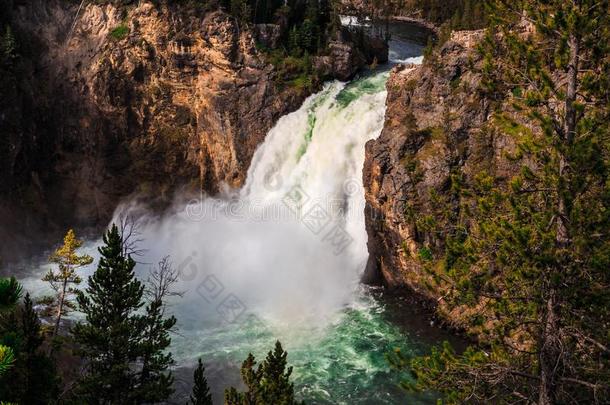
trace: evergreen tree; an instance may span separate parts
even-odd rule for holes
[[[212,396],[208,385],[205,376],[205,368],[203,364],[201,359],[198,359],[198,365],[194,373],[194,383],[192,395],[190,397],[190,404],[195,405],[212,405]]]
[[[292,367],[287,367],[287,352],[284,351],[279,341],[277,341],[274,350],[269,352],[266,358],[262,364],[262,378],[260,384],[260,396],[264,403],[295,404],[294,393],[294,387],[290,380],[290,376],[292,373]]]
[[[63,245],[52,254],[49,260],[51,263],[55,263],[58,267],[57,271],[49,270],[42,279],[49,283],[56,293],[54,301],[55,322],[53,332],[53,337],[57,336],[62,316],[66,314],[74,308],[74,304],[70,297],[75,294],[75,290],[69,286],[72,284],[80,284],[82,280],[76,273],[77,269],[91,264],[93,260],[91,256],[87,255],[79,255],[77,251],[82,245],[83,241],[76,238],[74,231],[70,229],[65,236]]]
[[[260,366],[256,369],[256,364],[255,357],[250,353],[247,358],[242,364],[241,371],[240,371],[242,379],[247,389],[247,391],[240,393],[233,387],[232,387],[225,391],[225,405],[252,405],[259,404],[258,399],[260,395],[260,384],[262,377],[262,369]]]
[[[113,225],[103,238],[104,244],[99,250],[101,257],[96,272],[89,278],[86,293],[79,291],[76,296],[80,309],[86,316],[86,322],[77,324],[73,330],[74,338],[87,362],[88,368],[80,387],[85,400],[94,403],[139,403],[164,402],[172,393],[173,376],[167,370],[173,362],[171,353],[165,352],[171,342],[169,332],[177,322],[173,316],[166,317],[166,299],[173,294],[171,287],[177,280],[177,274],[165,258],[151,274],[147,288],[134,276],[135,263],[129,254],[129,240],[125,240],[117,226]]]
[[[12,277],[10,278],[0,278],[0,316],[3,322],[5,317],[13,311],[22,293],[22,286]],[[4,344],[0,344],[0,376],[4,374],[12,365],[14,360],[14,350],[9,346]]]
[[[0,345],[0,375],[3,375],[11,366],[14,360],[14,355],[13,350],[9,347],[5,345]]]
[[[182,294],[173,292],[172,287],[178,280],[178,274],[172,267],[166,256],[151,273],[145,290],[148,302],[143,320],[143,335],[140,347],[142,365],[137,388],[141,393],[140,397],[147,402],[160,402],[169,397],[173,391],[173,376],[167,372],[168,367],[173,364],[172,354],[164,351],[170,346],[171,341],[169,333],[175,325],[177,320],[174,316],[166,317],[166,300],[171,296]]]
[[[293,26],[289,34],[289,45],[290,53],[295,56],[300,56],[302,52],[300,45],[301,42],[300,37],[299,31],[296,26]]]
[[[492,173],[481,172],[469,185],[456,178],[454,188],[461,202],[454,229],[445,239],[445,254],[437,282],[448,292],[447,301],[454,307],[476,312],[471,324],[480,330],[485,346],[471,348],[459,356],[448,345],[434,350],[430,355],[409,361],[400,355],[393,360],[394,366],[411,368],[416,378],[416,384],[405,383],[410,388],[442,391],[450,403],[522,402],[543,405],[565,403],[603,403],[610,395],[610,351],[608,347],[610,316],[610,235],[610,133],[607,123],[609,118],[610,24],[608,1],[585,0],[571,1],[493,1],[492,24],[481,47],[484,58],[483,72],[485,92],[499,106],[511,105],[510,111],[496,111],[487,131],[501,131],[514,137],[518,152],[510,158],[522,162],[522,171],[507,182]]]
[[[96,272],[88,278],[88,286],[85,293],[80,290],[77,294],[77,299],[80,309],[86,316],[86,322],[77,324],[73,329],[74,338],[80,349],[82,357],[87,361],[87,371],[79,387],[83,394],[83,398],[90,403],[135,403],[132,397],[137,381],[136,372],[129,366],[136,363],[141,352],[140,344],[144,323],[144,316],[137,313],[143,304],[144,285],[134,277],[135,260],[123,254],[123,239],[114,223],[110,230],[103,235],[103,246],[98,249],[101,256]]]
[[[10,64],[16,56],[16,51],[17,47],[15,38],[10,25],[7,25],[5,31],[3,35],[0,39],[0,48],[1,56],[0,61],[6,64]]]
[[[31,404],[48,404],[57,398],[58,390],[58,380],[54,363],[42,350],[43,337],[39,318],[33,307],[29,294],[25,295],[23,307],[19,309],[18,315],[12,316],[5,329],[4,338],[10,342],[15,355],[13,366],[4,376],[0,377],[0,397],[16,403]]]
[[[252,21],[252,13],[251,8],[247,0],[231,0],[230,7],[231,14],[233,15],[239,24],[245,26]]]
[[[279,341],[276,342],[274,350],[269,352],[263,363],[256,367],[256,362],[254,357],[251,353],[242,365],[241,373],[243,381],[247,388],[247,392],[239,393],[233,386],[225,392],[225,405],[262,405],[266,404],[293,405],[300,404],[295,400],[294,387],[290,380],[290,376],[292,372],[292,367],[286,368],[287,364],[287,352],[284,351]]]
[[[12,311],[19,300],[21,296],[23,290],[21,285],[17,281],[13,276],[9,278],[0,278],[0,315],[5,314]]]
[[[40,321],[38,315],[33,308],[33,303],[28,293],[26,294],[23,308],[21,312],[21,325],[20,333],[22,342],[22,346],[18,358],[18,363],[23,365],[24,370],[23,386],[22,384],[24,394],[19,403],[28,404],[48,404],[57,398],[59,385],[59,380],[56,374],[56,370],[54,362],[41,349],[43,338]]]

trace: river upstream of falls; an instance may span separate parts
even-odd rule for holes
[[[200,356],[206,365],[208,381],[214,389],[215,403],[222,403],[223,389],[231,385],[239,386],[239,367],[250,351],[261,361],[278,338],[288,352],[288,363],[294,367],[293,378],[298,396],[309,404],[423,404],[436,402],[434,396],[406,393],[398,387],[399,380],[406,377],[390,370],[385,355],[399,347],[407,356],[423,353],[432,345],[449,337],[435,329],[407,302],[398,297],[388,297],[382,290],[361,285],[359,281],[368,258],[364,217],[364,192],[362,182],[365,143],[379,136],[384,122],[386,93],[385,86],[389,73],[387,68],[364,75],[349,83],[334,82],[326,84],[322,91],[308,98],[299,110],[281,118],[254,155],[245,186],[240,190],[227,190],[220,196],[213,198],[203,196],[184,204],[177,203],[170,214],[155,216],[133,202],[126,202],[117,209],[117,216],[129,214],[139,219],[142,254],[138,258],[137,272],[144,280],[150,266],[168,255],[180,274],[178,289],[186,294],[172,301],[171,310],[178,320],[177,334],[173,335],[171,350],[176,361],[176,403],[184,403],[191,384],[193,366]],[[391,57],[395,62],[421,63],[422,41],[412,41],[399,34],[392,40]],[[39,280],[46,267],[42,265],[21,280],[34,295],[43,295],[47,287]],[[97,241],[88,243],[85,250],[95,256]],[[90,275],[94,269],[91,265],[82,275]]]

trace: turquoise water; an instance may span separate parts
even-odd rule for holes
[[[182,336],[174,338],[173,349],[179,364],[191,364],[200,356],[206,364],[208,380],[214,389],[215,402],[222,403],[223,389],[231,385],[239,387],[239,366],[250,352],[260,361],[273,346],[277,338],[281,341],[288,352],[288,363],[294,367],[293,379],[298,397],[311,404],[435,404],[436,395],[407,393],[398,386],[401,380],[410,378],[409,374],[392,371],[385,356],[398,348],[408,357],[426,353],[431,345],[450,340],[459,346],[455,338],[443,331],[430,325],[427,315],[418,311],[412,304],[398,297],[385,297],[381,289],[363,286],[359,290],[354,303],[348,306],[324,327],[318,329],[310,324],[298,325],[274,325],[251,315],[247,316],[238,324],[210,324],[207,328],[188,330],[189,321],[182,320],[180,328]],[[174,403],[182,402],[190,388],[191,367],[182,367],[177,370],[179,383]]]
[[[345,108],[354,101],[366,94],[374,94],[385,90],[385,85],[389,76],[389,72],[388,71],[376,74],[371,74],[364,78],[348,83],[345,87],[336,97],[337,103],[343,108]]]

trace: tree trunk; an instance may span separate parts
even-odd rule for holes
[[[386,10],[385,11],[385,40],[389,45],[390,37],[390,14],[391,10],[390,9],[390,5],[388,0],[386,0],[385,3]]]
[[[580,47],[579,40],[572,32],[569,38],[568,45],[570,49],[570,58],[568,67],[566,99],[565,102],[565,118],[563,140],[564,148],[569,149],[573,143],[576,131],[577,119],[577,115],[575,106],[577,95],[579,60]],[[557,221],[558,225],[557,234],[557,241],[560,248],[565,248],[569,242],[570,237],[567,225],[568,215],[564,192],[560,187],[559,192],[558,212]],[[560,178],[566,177],[569,166],[566,160],[565,154],[562,150],[559,165],[559,174]]]
[[[258,23],[257,19],[258,13],[259,4],[259,0],[256,0],[254,8],[254,19],[253,23],[256,24]]]
[[[558,327],[555,309],[555,292],[552,288],[547,302],[545,314],[544,327],[541,342],[539,358],[540,373],[539,394],[538,405],[551,405],[555,403],[554,399],[555,385],[556,381],[555,374],[556,366],[560,356],[557,344],[557,339]]]
[[[580,42],[578,38],[572,33],[569,38],[568,45],[570,49],[570,58],[568,68],[568,79],[566,96],[565,107],[566,112],[565,131],[566,141],[570,144],[572,143],[575,135],[576,125],[576,114],[575,105],[577,93],[578,75],[579,64]]]
[[[556,245],[559,250],[566,249],[570,242],[570,233],[568,225],[569,216],[566,190],[562,184],[570,183],[566,178],[570,169],[566,151],[571,148],[575,137],[577,121],[577,115],[575,105],[577,98],[579,59],[579,40],[573,32],[569,36],[568,44],[570,51],[570,57],[568,67],[565,106],[565,120],[563,130],[563,134],[559,134],[563,145],[563,150],[560,151],[558,174],[561,182],[558,188],[557,224]],[[557,380],[556,373],[562,356],[559,339],[559,324],[556,311],[557,301],[555,286],[551,284],[549,288],[549,292],[543,317],[543,330],[540,345],[539,363],[540,371],[540,379],[538,405],[551,405],[555,403],[555,387]],[[556,268],[549,269],[549,272],[563,272],[562,264],[558,264]]]
[[[62,286],[62,290],[59,296],[59,300],[57,313],[56,316],[56,320],[53,333],[53,338],[57,336],[59,328],[65,298],[65,294],[67,286],[67,279],[64,279]]]

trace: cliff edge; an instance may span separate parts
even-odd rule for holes
[[[450,231],[464,204],[453,188],[456,181],[471,182],[478,173],[485,171],[505,179],[517,170],[507,157],[507,152],[513,151],[514,143],[510,137],[489,129],[492,108],[480,88],[481,75],[477,72],[482,62],[474,47],[484,34],[480,31],[453,32],[451,39],[427,57],[423,65],[401,65],[394,68],[387,84],[388,93],[385,123],[380,138],[367,142],[364,175],[366,206],[365,214],[370,257],[364,281],[381,283],[392,288],[406,287],[429,301],[440,304],[442,310],[444,292],[437,287],[427,265],[442,257],[444,250],[442,234]],[[427,226],[431,220],[441,225],[441,234]],[[449,317],[459,324],[459,315]]]

